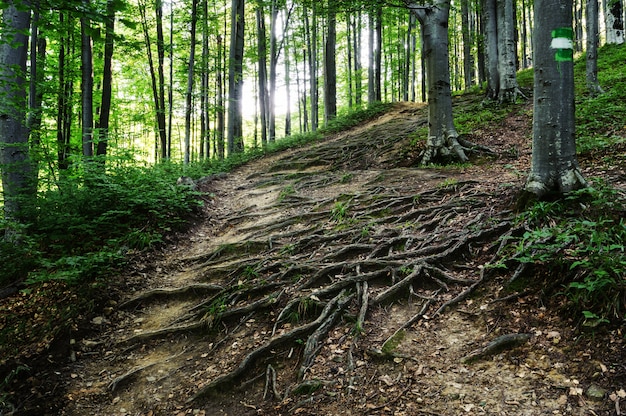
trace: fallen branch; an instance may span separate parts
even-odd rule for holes
[[[528,341],[532,336],[531,334],[523,333],[521,334],[509,334],[503,335],[490,342],[486,346],[473,351],[461,359],[461,363],[470,363],[478,360],[487,358],[500,352],[506,349],[512,349]]]

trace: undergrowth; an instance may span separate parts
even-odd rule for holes
[[[512,259],[520,263],[548,269],[557,275],[564,293],[586,324],[593,324],[612,321],[623,322],[626,318],[626,257],[624,251],[626,243],[626,195],[599,180],[591,187],[572,192],[564,198],[556,201],[540,201],[531,206],[518,216],[518,222],[526,230],[521,236],[511,239],[504,260]]]

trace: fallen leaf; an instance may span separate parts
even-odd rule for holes
[[[570,387],[569,391],[569,395],[572,396],[581,396],[583,392],[583,389],[578,387]]]
[[[379,380],[383,382],[388,386],[392,386],[395,384],[394,382],[389,375],[384,375],[379,377]]]

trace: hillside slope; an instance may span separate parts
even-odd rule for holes
[[[625,377],[622,356],[623,339],[616,330],[587,336],[558,314],[563,299],[550,292],[506,288],[512,272],[489,268],[499,254],[502,236],[518,233],[512,210],[530,162],[530,123],[528,104],[517,106],[499,125],[472,133],[472,140],[492,148],[499,156],[477,156],[472,165],[425,169],[412,166],[414,151],[410,144],[415,130],[427,124],[426,107],[403,102],[386,115],[351,130],[307,146],[262,158],[225,176],[207,178],[198,184],[208,197],[205,221],[162,258],[144,259],[125,275],[119,297],[103,315],[95,317],[85,339],[67,339],[73,360],[30,377],[32,396],[26,399],[25,414],[100,415],[277,415],[281,414],[332,415],[455,415],[615,414],[615,399],[623,392]],[[622,161],[584,166],[586,173],[625,185]],[[590,387],[602,388],[607,396],[594,402],[586,393]]]

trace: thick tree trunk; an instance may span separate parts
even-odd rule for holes
[[[519,89],[516,76],[517,67],[516,62],[516,51],[515,32],[516,34],[515,4],[513,0],[497,0],[497,29],[498,47],[497,45],[498,57],[499,87],[497,96],[500,103],[504,103],[515,102]]]
[[[603,93],[603,91],[598,80],[598,68],[597,61],[598,41],[599,37],[598,30],[598,0],[587,0],[586,7],[586,22],[587,28],[586,51],[586,81],[588,89],[591,95],[595,95]]]
[[[535,0],[535,27],[533,39],[534,47],[533,59],[535,68],[534,94],[533,138],[531,170],[526,185],[526,190],[540,198],[548,194],[562,194],[587,185],[579,169],[576,157],[574,111],[573,44],[572,13],[572,0]]]
[[[227,139],[228,145],[228,154],[238,153],[243,152],[244,148],[243,140],[242,111],[243,66],[244,40],[245,8],[245,0],[232,0],[230,49],[229,60],[229,94]]]
[[[497,0],[482,0],[483,16],[483,21],[485,53],[485,68],[487,84],[486,97],[491,100],[497,99],[500,86],[500,79],[498,69],[498,54],[497,9]]]
[[[27,34],[30,26],[30,12],[9,2],[2,12],[2,30],[0,34],[0,94],[2,98],[0,102],[0,159],[1,167],[5,218],[21,221],[28,220],[28,211],[36,196],[36,190],[34,186],[37,174],[33,169],[29,155],[29,149],[28,140],[29,134],[26,122],[26,113],[27,103],[26,99],[27,85],[25,80],[28,44]]]
[[[452,99],[451,95],[448,44],[448,23],[450,0],[444,0],[429,6],[410,5],[411,11],[415,13],[421,24],[424,45],[422,50],[426,60],[426,74],[428,89],[429,119],[429,136],[427,142],[427,147],[421,159],[422,164],[446,162],[453,160],[467,161],[468,159],[462,147],[457,140],[458,134],[454,125],[452,110]]]

